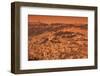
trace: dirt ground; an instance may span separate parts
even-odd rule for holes
[[[31,60],[47,60],[64,59],[77,59],[88,58],[88,32],[87,34],[88,29],[88,25],[86,24],[74,24],[58,23],[48,23],[36,22],[34,23],[28,23],[28,51],[28,59]]]

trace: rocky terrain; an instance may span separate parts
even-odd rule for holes
[[[87,31],[88,29],[88,25],[86,24],[72,24],[56,23],[48,23],[50,24],[44,23],[39,22],[37,23],[29,23],[28,32],[28,59],[31,60],[47,60],[64,59],[78,59],[87,58],[88,56],[88,35]]]

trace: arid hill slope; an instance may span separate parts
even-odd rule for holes
[[[29,60],[46,60],[63,59],[75,59],[86,58],[88,57],[88,53],[87,48],[88,50],[88,43],[87,45],[88,40],[87,37],[88,39],[87,29],[88,31],[87,26],[88,28],[87,24],[71,24],[57,23],[53,23],[49,24],[45,23],[29,23],[28,32],[28,37],[29,35],[28,42],[28,52]]]

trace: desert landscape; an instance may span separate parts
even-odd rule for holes
[[[28,18],[28,60],[48,60],[65,59],[81,59],[88,58],[88,25],[88,21],[87,17],[79,17],[63,16],[50,16],[34,15],[29,15]]]

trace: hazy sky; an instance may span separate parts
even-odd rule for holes
[[[88,22],[88,18],[86,17],[81,17],[67,16],[51,16],[47,15],[49,16],[43,15],[28,15],[28,22],[38,22],[51,23],[61,23],[74,24],[87,24]]]

